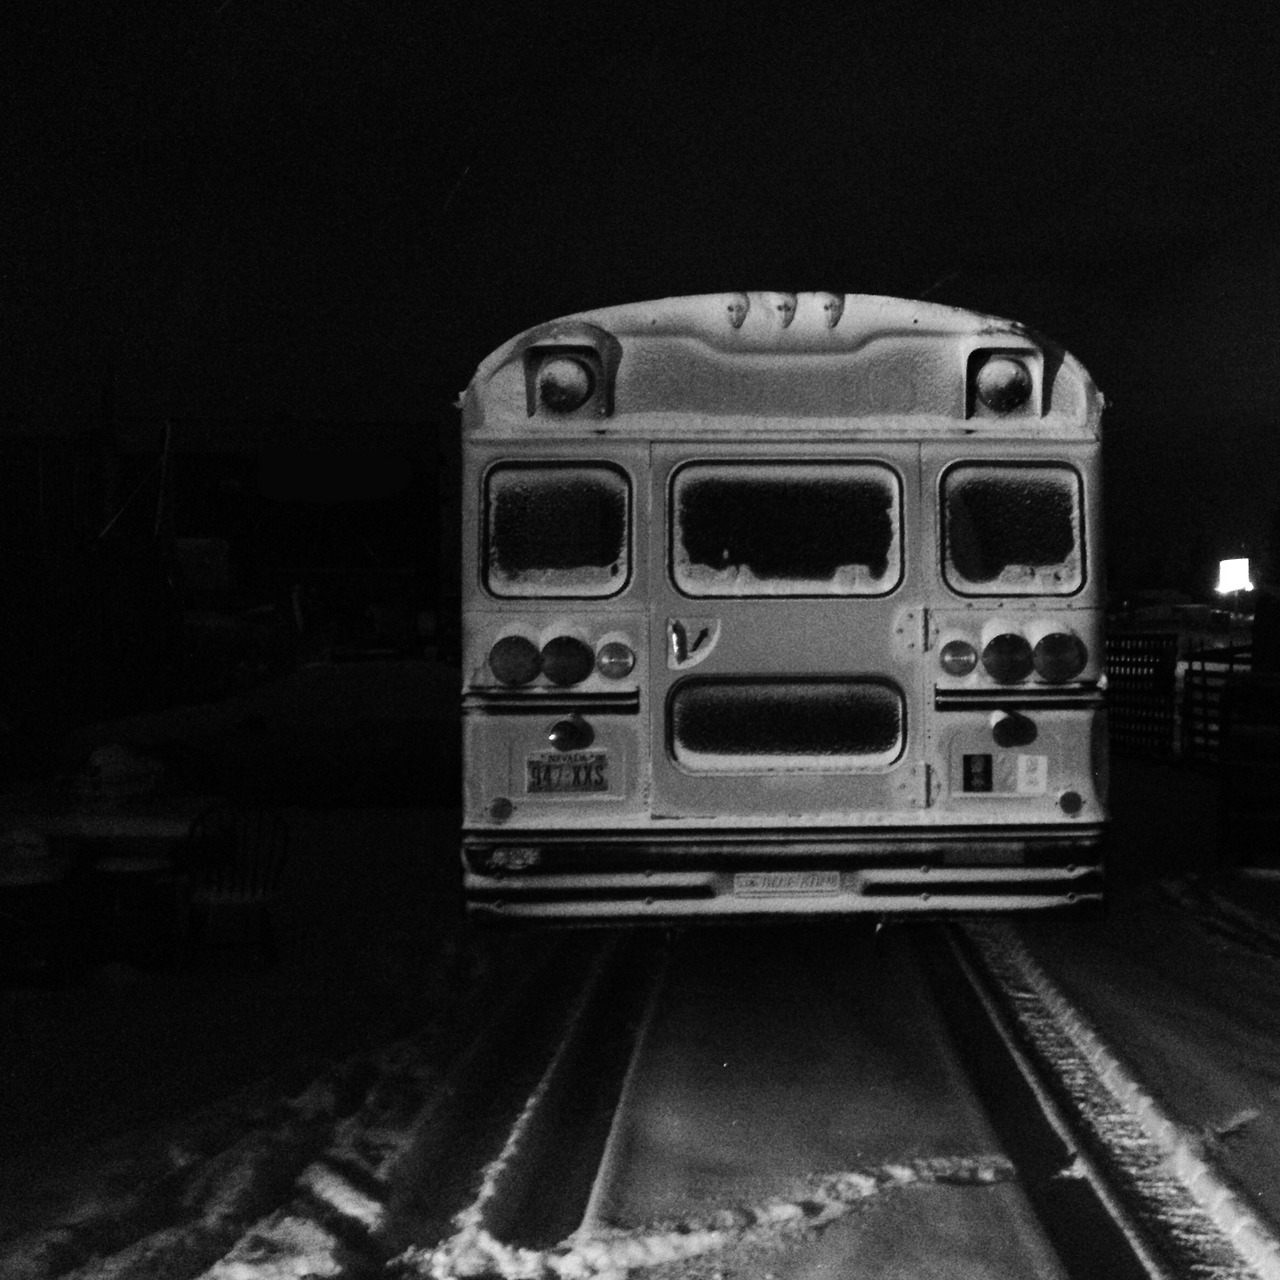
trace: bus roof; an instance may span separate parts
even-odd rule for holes
[[[983,427],[999,433],[1097,437],[1103,399],[1084,368],[1060,346],[1017,323],[946,305],[872,295],[752,292],[677,297],[592,310],[560,318],[525,331],[494,351],[480,366],[466,394],[468,430],[527,427],[538,408],[532,382],[538,362],[557,352],[597,354],[604,389],[588,414],[557,413],[562,428],[653,430],[653,416],[734,419],[849,423],[851,419],[892,420],[925,434]],[[990,415],[974,397],[974,377],[982,364],[995,357],[1015,358],[1028,368],[1033,383],[1026,413]]]

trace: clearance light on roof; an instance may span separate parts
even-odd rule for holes
[[[621,345],[615,336],[598,326],[580,324],[548,333],[524,349],[522,355],[527,415],[552,419],[569,417],[590,418],[609,417],[613,411],[613,386],[621,354]]]

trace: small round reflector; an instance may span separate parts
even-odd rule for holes
[[[1063,791],[1059,798],[1059,806],[1063,813],[1070,817],[1075,817],[1082,811],[1084,804],[1083,797],[1077,792],[1073,790]]]
[[[1077,635],[1063,632],[1046,634],[1036,645],[1033,654],[1034,667],[1040,677],[1049,683],[1061,683],[1075,678],[1081,673],[1087,663],[1087,649]]]
[[[1033,668],[1032,648],[1024,637],[1015,633],[1003,633],[993,638],[984,648],[982,654],[983,667],[992,678],[1002,684],[1017,683],[1030,675]]]
[[[940,664],[944,672],[949,675],[959,677],[965,676],[973,672],[977,665],[978,655],[972,644],[964,640],[951,640],[943,646],[940,653]]]
[[[1032,377],[1024,361],[1008,356],[994,356],[985,362],[977,372],[975,385],[976,393],[984,405],[996,412],[1006,412],[1021,406],[1028,401],[1032,390]]]
[[[629,646],[619,641],[611,641],[602,646],[596,656],[596,666],[601,675],[610,679],[622,679],[631,673],[635,664],[635,654]]]
[[[579,639],[569,636],[558,636],[547,642],[541,653],[542,669],[547,678],[556,685],[567,686],[578,683],[590,676],[595,664],[595,655],[589,646]]]
[[[509,686],[518,686],[530,683],[537,677],[541,668],[541,659],[536,645],[526,637],[518,635],[509,635],[498,640],[491,649],[488,660],[491,669],[499,682]]]
[[[593,371],[583,359],[569,356],[556,356],[546,360],[538,370],[536,382],[538,398],[542,405],[553,412],[564,413],[572,412],[586,403],[594,390],[595,378]]]

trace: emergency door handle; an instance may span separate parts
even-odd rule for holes
[[[681,664],[686,661],[688,651],[687,630],[682,622],[675,620],[669,620],[668,624],[669,636],[669,649],[672,660],[677,664]]]
[[[719,635],[719,621],[714,619],[667,619],[669,665],[674,668],[700,662],[710,651]]]

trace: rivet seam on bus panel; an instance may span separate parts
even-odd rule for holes
[[[728,317],[733,329],[741,329],[750,307],[750,299],[746,293],[739,292],[731,295],[727,305]]]

